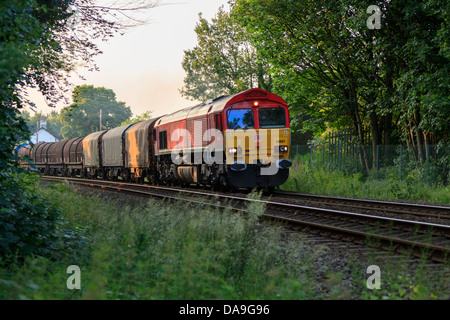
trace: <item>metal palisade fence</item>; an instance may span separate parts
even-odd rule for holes
[[[339,171],[345,174],[363,173],[377,180],[392,179],[401,181],[410,179],[423,181],[429,184],[437,184],[450,185],[450,146],[446,144],[441,144],[422,146],[422,153],[418,152],[416,147],[405,145],[359,145],[350,139],[330,139],[317,144],[303,145],[292,145],[290,157],[294,164],[294,169],[298,166],[303,166],[313,169],[319,168],[331,171]]]

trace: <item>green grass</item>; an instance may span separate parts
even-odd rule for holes
[[[347,174],[337,171],[329,171],[320,167],[309,167],[307,163],[299,165],[295,163],[285,184],[280,187],[284,190],[295,191],[316,194],[322,194],[349,197],[370,198],[392,200],[406,200],[423,201],[435,203],[450,204],[450,186],[436,185],[432,185],[426,184],[419,174],[418,175],[410,174],[401,181],[395,178],[395,175],[387,174],[385,179],[375,179],[373,171],[368,177],[364,177],[361,173],[351,174]]]
[[[290,299],[317,298],[312,280],[302,275],[293,267],[302,253],[295,242],[279,245],[279,229],[259,227],[259,216],[265,208],[255,203],[249,206],[246,216],[210,207],[190,206],[186,203],[170,204],[153,199],[134,209],[114,203],[106,202],[95,196],[84,197],[64,186],[45,188],[40,190],[62,212],[66,228],[76,229],[79,236],[74,238],[67,253],[53,260],[40,257],[28,257],[23,265],[19,263],[0,269],[0,298],[7,299],[29,298],[34,299],[231,299]],[[68,290],[65,284],[68,276],[65,269],[70,265],[78,265],[81,270],[81,290]],[[303,257],[303,263],[309,263],[311,256]]]
[[[441,285],[447,281],[441,277],[434,279],[419,273],[410,277],[406,271],[397,265],[382,267],[382,290],[374,291],[365,288],[365,267],[356,260],[331,270],[326,261],[332,253],[321,247],[309,247],[300,235],[292,234],[281,242],[281,229],[277,227],[265,227],[260,224],[259,218],[265,207],[254,202],[247,209],[247,214],[240,215],[230,211],[207,206],[191,206],[186,202],[173,204],[156,200],[135,201],[129,205],[101,198],[97,195],[82,195],[66,185],[59,184],[48,188],[36,186],[36,190],[48,199],[61,213],[61,224],[59,228],[64,231],[64,245],[51,257],[29,256],[24,260],[0,259],[0,299],[251,299],[404,299],[415,298],[449,299],[449,290]],[[66,271],[69,265],[78,265],[81,270],[81,290],[70,290],[65,286],[69,275]],[[377,264],[379,260],[375,257],[371,263]]]

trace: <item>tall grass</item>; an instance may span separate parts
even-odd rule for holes
[[[23,265],[14,265],[0,270],[0,298],[65,299],[284,299],[318,298],[321,293],[313,291],[315,286],[312,279],[304,276],[295,266],[303,255],[301,248],[293,242],[280,245],[280,228],[265,228],[260,226],[259,218],[265,207],[256,202],[248,206],[246,215],[239,215],[230,211],[207,206],[191,206],[187,203],[172,204],[152,199],[133,208],[115,203],[105,202],[97,196],[83,197],[64,186],[46,188],[41,191],[61,210],[67,228],[76,229],[76,235],[66,254],[54,260],[38,257],[28,258]],[[70,265],[78,265],[81,270],[81,290],[68,290],[65,285],[68,276],[65,269]],[[303,257],[303,264],[313,258],[313,254]]]
[[[0,299],[244,299],[370,299],[449,298],[448,288],[441,285],[449,279],[440,277],[432,281],[427,275],[410,277],[397,265],[382,269],[383,290],[373,292],[365,287],[366,274],[358,261],[351,261],[347,264],[341,260],[330,264],[332,253],[326,247],[310,246],[296,233],[285,235],[279,227],[262,225],[259,218],[264,210],[264,205],[254,202],[248,206],[246,214],[239,215],[229,210],[206,205],[191,205],[187,202],[170,203],[157,200],[130,200],[131,205],[95,195],[83,195],[66,185],[60,184],[45,188],[36,187],[61,213],[61,227],[65,239],[58,253],[51,257],[31,256],[11,264],[13,257],[0,261]],[[78,265],[81,271],[81,290],[70,290],[65,286],[69,276],[66,272],[69,265]],[[255,192],[250,197],[260,197]]]
[[[295,160],[293,166],[290,170],[290,175],[285,184],[281,186],[281,189],[292,191],[298,191],[307,193],[333,195],[348,197],[373,198],[391,200],[407,200],[424,201],[436,203],[450,204],[450,186],[438,185],[429,185],[418,175],[411,174],[400,181],[393,175],[387,175],[388,178],[377,180],[372,171],[367,177],[360,173],[352,174],[348,174],[342,171],[330,171],[320,166],[309,166],[309,164]]]

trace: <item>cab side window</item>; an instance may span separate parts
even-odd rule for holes
[[[168,145],[167,144],[167,131],[160,131],[159,133],[159,137],[160,149],[167,149]]]

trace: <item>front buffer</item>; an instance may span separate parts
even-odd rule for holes
[[[286,159],[277,160],[276,166],[271,169],[268,165],[264,165],[260,163],[254,164],[247,164],[243,162],[235,162],[230,165],[227,165],[227,177],[229,182],[233,187],[240,188],[262,188],[279,186],[285,183],[289,175],[289,169],[292,164],[290,160]],[[268,173],[275,173],[273,174],[266,174]]]

